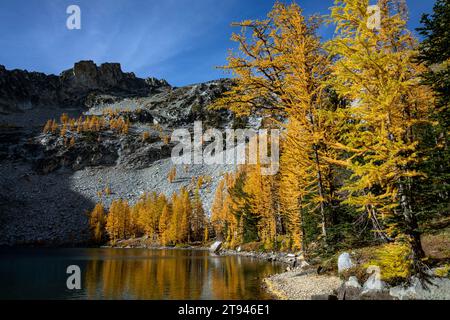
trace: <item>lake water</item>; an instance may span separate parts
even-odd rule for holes
[[[283,271],[283,267],[278,264],[245,257],[233,256],[217,256],[201,250],[160,250],[138,249],[89,249],[0,249],[0,299],[137,299],[141,300],[164,299],[187,299],[191,300],[204,299],[270,299],[261,286],[263,277]],[[66,283],[69,276],[66,271],[69,265],[78,265],[81,270],[81,290],[68,290]]]

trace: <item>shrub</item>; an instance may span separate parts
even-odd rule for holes
[[[435,270],[435,275],[439,277],[450,277],[450,264],[447,264]]]
[[[142,137],[143,142],[147,141],[150,137],[150,133],[148,131],[144,131],[146,132],[143,132]]]
[[[168,179],[169,183],[173,183],[176,178],[177,174],[177,171],[175,167],[172,167],[168,174]]]
[[[372,265],[379,266],[381,271],[381,279],[389,283],[396,284],[403,282],[411,276],[413,266],[411,257],[412,251],[408,243],[404,242],[397,242],[388,244],[375,251],[375,258],[368,264],[366,266]]]

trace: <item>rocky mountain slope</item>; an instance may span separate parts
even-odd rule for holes
[[[166,140],[174,128],[191,128],[195,120],[202,120],[204,125],[224,128],[234,126],[234,118],[229,112],[208,110],[208,105],[232,86],[232,80],[225,79],[173,89],[166,81],[152,78],[140,79],[129,73],[123,73],[119,64],[104,64],[98,67],[91,61],[81,61],[72,68],[56,76],[17,70],[9,71],[0,66],[0,245],[22,245],[36,244],[45,245],[82,244],[89,239],[86,213],[99,201],[108,206],[114,199],[122,198],[134,203],[144,192],[162,192],[169,196],[183,187],[189,187],[194,179],[202,175],[206,182],[201,192],[205,208],[209,212],[218,181],[225,172],[235,170],[233,166],[220,165],[212,166],[200,165],[177,168],[177,178],[170,184],[166,176],[174,165],[170,159],[172,144]],[[61,127],[55,132],[43,132],[44,124],[50,119],[58,120],[64,112],[70,118],[101,119],[102,123],[111,123],[111,119],[122,119],[130,125],[126,133],[118,132],[107,126],[98,131],[86,132],[69,127],[63,135]],[[107,194],[103,191],[107,188],[111,191]]]
[[[89,102],[96,94],[107,92],[119,96],[146,96],[170,85],[165,81],[152,78],[144,79],[137,78],[133,73],[126,73],[122,72],[120,64],[114,63],[106,63],[97,67],[93,61],[80,61],[71,69],[62,72],[59,76],[51,75],[46,75],[42,73],[17,70],[8,71],[5,67],[0,65],[0,113],[20,112],[38,107],[56,107],[65,108],[73,106],[79,107]]]

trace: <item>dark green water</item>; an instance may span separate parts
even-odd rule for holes
[[[157,299],[265,299],[269,298],[261,287],[262,280],[265,276],[283,271],[281,265],[249,258],[234,256],[225,257],[212,255],[208,251],[190,250],[109,249],[1,249],[0,254],[0,299],[142,299],[146,300]],[[81,290],[67,290],[66,280],[69,276],[66,272],[69,265],[78,265],[81,271]]]

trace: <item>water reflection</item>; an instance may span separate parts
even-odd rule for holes
[[[41,250],[29,252],[1,254],[0,268],[1,274],[8,273],[10,278],[0,294],[1,298],[36,298],[36,292],[40,292],[38,298],[47,299],[169,299],[269,299],[261,287],[261,279],[268,275],[281,271],[281,266],[253,259],[231,256],[227,257],[211,256],[208,251],[190,250],[156,250],[134,249],[74,249],[60,250]],[[66,275],[65,268],[72,263],[80,266],[83,274],[81,291],[70,291],[65,288]],[[33,276],[34,270],[32,266],[38,267],[40,277]],[[33,277],[36,281],[26,281]],[[21,286],[21,291],[16,287]]]

